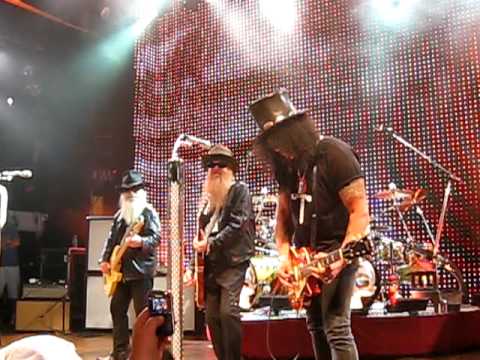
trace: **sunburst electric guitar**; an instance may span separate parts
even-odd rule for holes
[[[141,216],[128,227],[125,232],[120,242],[120,244],[115,246],[110,257],[110,272],[106,274],[103,274],[104,284],[104,290],[107,296],[110,297],[115,293],[118,283],[122,280],[123,276],[121,272],[122,258],[125,252],[128,248],[128,245],[126,243],[126,237],[134,235],[139,233],[143,228],[144,224],[144,220],[142,216]]]
[[[373,250],[373,246],[372,242],[367,236],[360,240],[356,240],[348,243],[345,247],[328,253],[323,257],[315,258],[316,252],[307,247],[295,248],[290,249],[290,255],[291,270],[289,282],[288,296],[292,308],[298,310],[308,305],[312,297],[318,295],[321,291],[321,283],[327,279],[328,271],[323,277],[314,270],[320,266],[326,269],[331,265],[343,259],[350,261],[357,257],[371,254]]]

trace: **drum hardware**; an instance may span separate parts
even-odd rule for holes
[[[266,247],[261,247],[255,246],[255,250],[258,256],[259,255],[267,255],[271,257],[278,257],[278,250],[274,249],[270,249]],[[267,245],[268,247],[268,244]]]
[[[440,216],[437,224],[437,228],[433,244],[434,244],[433,251],[433,258],[437,257],[440,247],[440,242],[443,230],[448,204],[449,197],[452,189],[453,181],[460,182],[464,182],[461,178],[455,175],[431,157],[414,146],[402,137],[394,132],[394,130],[390,127],[385,127],[382,125],[377,128],[377,130],[391,137],[406,147],[425,160],[434,168],[447,176],[448,179],[445,187],[444,194]],[[416,202],[418,203],[424,194],[418,193]],[[439,311],[439,306],[436,306],[436,311]],[[434,295],[434,301],[436,301],[436,295]],[[410,236],[408,240],[412,240]],[[436,268],[434,272],[438,272]]]
[[[255,256],[250,259],[250,264],[246,272],[244,284],[241,291],[239,305],[242,310],[249,310],[256,305],[260,296],[270,294],[272,291],[276,272],[280,264],[277,252],[276,256],[258,255]],[[268,249],[262,249],[263,252]]]

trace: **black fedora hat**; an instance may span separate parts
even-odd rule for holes
[[[141,174],[141,173],[135,170],[131,169],[132,170],[125,171],[122,176],[120,186],[117,187],[121,191],[125,191],[129,190],[133,188],[141,188],[145,187],[146,183],[145,183]]]
[[[237,161],[234,156],[233,152],[227,147],[221,144],[216,144],[210,148],[208,152],[202,158],[202,164],[204,169],[207,170],[208,168],[208,164],[213,161],[217,160],[219,161],[223,161],[232,169],[234,173],[237,171],[238,165]]]
[[[272,128],[284,122],[301,117],[306,114],[306,110],[302,110],[300,111],[296,110],[286,90],[282,88],[274,92],[257,100],[250,105],[249,109],[261,130],[262,134],[267,132]]]

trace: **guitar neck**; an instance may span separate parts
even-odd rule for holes
[[[343,251],[342,249],[338,249],[329,253],[324,257],[316,259],[312,262],[315,265],[320,265],[323,267],[327,267],[343,258]]]

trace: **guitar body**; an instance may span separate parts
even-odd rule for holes
[[[121,258],[119,255],[121,248],[119,245],[116,245],[114,249],[110,258],[110,273],[104,275],[104,288],[105,294],[109,297],[113,296],[116,289],[117,285],[122,279],[123,275],[120,270],[121,270]]]
[[[329,266],[344,259],[348,262],[358,257],[371,254],[373,250],[373,245],[370,239],[366,237],[360,240],[350,242],[343,248],[324,254],[320,257],[314,257],[317,253],[313,250],[307,247],[297,248],[291,248],[289,253],[291,267],[290,280],[290,285],[288,291],[288,295],[290,303],[293,309],[299,310],[310,305],[311,298],[320,294],[322,282],[330,280],[330,275]],[[326,270],[323,274],[319,274],[318,270],[319,266]]]
[[[126,236],[131,236],[140,232],[143,228],[144,222],[142,217],[141,217],[136,221],[126,230],[124,235],[121,241],[121,245],[116,245],[114,248],[110,257],[110,272],[106,274],[103,274],[104,288],[105,294],[109,297],[113,296],[116,290],[118,283],[122,281],[123,275],[121,272],[122,258],[125,252],[128,248],[125,242]]]
[[[312,262],[315,252],[309,248],[303,246],[302,248],[290,250],[290,259],[292,267],[292,271],[291,275],[292,279],[291,284],[292,286],[288,292],[290,303],[293,309],[298,310],[308,306],[312,297],[319,295],[321,291],[321,282],[316,277],[305,274],[306,269],[308,269],[308,265]]]
[[[204,253],[197,252],[195,260],[195,299],[197,307],[201,309],[205,309],[205,272],[204,274],[205,268],[205,260]]]

